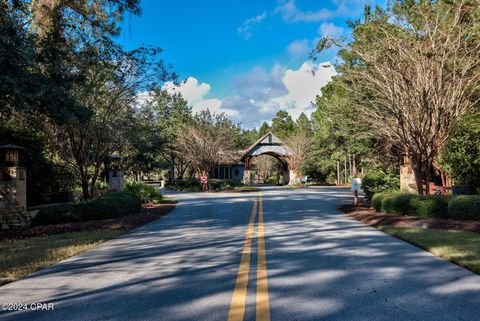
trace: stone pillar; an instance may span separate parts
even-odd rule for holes
[[[116,155],[112,155],[114,156],[111,156],[111,164],[112,164],[108,172],[108,177],[109,189],[115,190],[117,192],[121,192],[123,189],[123,175],[124,173],[120,166],[121,161],[121,157]]]
[[[30,215],[26,212],[27,204],[27,177],[26,168],[20,165],[20,151],[25,149],[16,145],[9,144],[0,147],[1,154],[0,171],[0,221],[1,229],[7,229],[11,226],[19,226],[23,227],[30,224]]]
[[[26,186],[26,167],[2,167],[1,170],[2,174],[1,183],[2,187],[5,191],[9,195],[5,197],[4,203],[17,203],[25,208],[27,207]]]
[[[290,168],[288,172],[289,174],[289,185],[293,185],[296,184],[297,173],[293,170],[291,169]]]
[[[123,190],[123,170],[119,169],[110,169],[109,172],[109,189],[113,189],[117,192],[119,192]]]
[[[247,185],[251,185],[251,180],[250,169],[252,158],[248,157],[246,157],[245,160],[245,165],[243,173],[243,177],[242,181],[244,185],[249,186]]]
[[[408,192],[413,192],[417,191],[417,185],[415,175],[413,169],[411,165],[410,158],[408,155],[404,155],[402,164],[400,167],[400,190]]]

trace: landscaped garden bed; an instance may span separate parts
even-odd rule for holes
[[[340,209],[352,217],[364,223],[375,227],[385,232],[419,247],[453,263],[464,267],[480,275],[480,220],[458,220],[429,217],[410,216],[380,213],[371,208],[369,203],[363,203],[358,206],[351,204],[341,206]]]
[[[422,196],[404,193],[378,193],[373,196],[371,203],[373,209],[377,212],[381,212],[389,214],[406,215],[447,219],[462,220],[480,220],[480,195],[462,195],[456,196],[452,195],[448,196],[438,195]]]
[[[433,229],[448,229],[480,233],[480,221],[470,221],[462,220],[442,219],[413,216],[398,215],[379,213],[370,207],[370,203],[363,203],[358,206],[351,204],[342,205],[340,209],[349,215],[362,222],[376,227],[381,226],[408,227],[419,227]]]
[[[175,207],[175,201],[168,200],[162,204],[144,204],[140,212],[126,216],[110,219],[35,226],[23,229],[8,230],[0,232],[0,285],[22,278],[36,271],[56,263],[67,258],[94,247],[105,241],[145,224],[158,219],[167,214]]]
[[[11,239],[20,239],[40,236],[83,231],[92,231],[100,229],[117,230],[129,230],[145,224],[149,222],[160,218],[175,208],[176,202],[169,199],[166,203],[158,204],[144,204],[140,212],[117,218],[111,219],[84,221],[86,222],[73,222],[45,225],[33,226],[29,228],[13,229],[7,230],[0,232],[0,240]]]

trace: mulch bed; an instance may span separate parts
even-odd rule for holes
[[[0,240],[11,239],[21,239],[33,237],[65,233],[68,232],[77,232],[90,231],[102,229],[119,230],[130,230],[163,217],[176,207],[176,202],[175,201],[159,204],[144,204],[141,211],[138,213],[120,218],[94,221],[81,222],[36,226],[25,228],[8,230],[0,232]]]
[[[341,210],[350,216],[362,222],[372,226],[384,226],[407,227],[418,227],[436,229],[453,230],[457,230],[480,233],[480,221],[465,221],[444,219],[426,218],[410,216],[403,216],[377,213],[372,209],[368,203],[362,203],[357,206],[350,204],[342,205],[339,209]]]

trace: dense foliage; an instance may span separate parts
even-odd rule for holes
[[[133,194],[140,199],[142,203],[153,203],[161,201],[162,195],[158,188],[154,186],[152,186],[140,181],[127,181],[124,186],[124,191]]]
[[[455,184],[462,185],[466,185],[470,187],[471,193],[477,190],[477,194],[480,194],[480,113],[465,115],[454,127],[451,134],[441,155],[441,161],[446,170],[455,180]]]
[[[480,89],[480,63],[478,56],[480,50],[479,19],[479,7],[473,1],[392,1],[387,8],[376,7],[373,11],[366,7],[364,19],[349,23],[353,30],[351,40],[326,38],[318,42],[316,49],[317,53],[331,46],[339,46],[342,63],[337,66],[339,74],[332,83],[322,89],[323,95],[317,99],[317,110],[313,116],[318,129],[319,145],[324,152],[325,161],[332,169],[332,158],[340,162],[344,160],[344,172],[348,172],[345,159],[351,162],[351,154],[356,160],[387,165],[398,165],[390,159],[398,159],[403,152],[410,156],[417,181],[418,193],[429,193],[429,183],[437,176],[444,178],[444,169],[439,164],[440,157],[447,141],[453,134],[455,125],[462,116],[472,112],[478,103],[478,93]],[[461,174],[452,171],[452,175],[462,180]],[[339,168],[341,164],[337,164],[337,181],[340,181]],[[473,162],[467,157],[464,163]]]
[[[453,196],[443,196],[437,195],[429,196],[425,196],[397,193],[378,193],[373,196],[372,201],[372,206],[376,211],[390,214],[409,215],[414,216],[429,217],[447,219],[447,218],[461,220],[480,220],[480,196],[469,195]]]
[[[253,162],[252,171],[265,181],[277,182],[289,169],[322,183],[349,184],[353,176],[362,176],[367,199],[380,192],[398,189],[398,164],[403,153],[411,156],[420,194],[426,193],[430,182],[448,173],[456,184],[470,186],[472,191],[480,187],[480,120],[478,104],[480,86],[479,35],[479,8],[473,1],[393,1],[385,8],[366,9],[363,19],[349,23],[353,34],[348,40],[325,38],[319,41],[313,55],[328,47],[337,46],[340,61],[335,67],[338,73],[318,94],[311,118],[302,112],[296,120],[283,105],[269,123],[264,121],[260,128],[243,129],[225,115],[204,111],[196,114],[181,95],[170,90],[179,82],[171,67],[161,59],[162,49],[147,46],[128,51],[115,41],[125,14],[140,14],[139,0],[65,1],[56,0],[20,1],[7,0],[0,2],[0,144],[12,143],[26,147],[25,163],[28,168],[28,205],[51,202],[58,192],[81,190],[84,201],[94,197],[99,187],[106,187],[111,156],[117,154],[123,157],[121,165],[129,179],[136,180],[152,176],[168,179],[172,188],[194,190],[199,188],[199,175],[209,175],[216,165],[238,161],[242,151],[270,131],[290,146],[293,155],[276,161],[266,156]],[[138,183],[128,183],[126,188],[137,194],[144,202],[160,198],[151,188]],[[233,184],[210,180],[211,189],[231,188]],[[316,73],[333,66],[320,64]]]
[[[363,191],[364,189],[366,199],[371,200],[374,194],[384,192],[393,192],[399,190],[400,182],[399,175],[388,169],[387,170],[379,169],[372,169],[368,170],[362,181]]]
[[[134,194],[126,192],[120,192],[118,193],[112,193],[102,196],[90,199],[82,202],[71,204],[52,206],[39,211],[33,220],[32,224],[37,225],[55,224],[107,219],[115,218],[139,212],[141,208],[141,200]]]

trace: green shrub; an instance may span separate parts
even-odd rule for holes
[[[390,214],[410,215],[409,214],[411,210],[410,203],[416,196],[411,194],[401,193],[395,194],[388,194],[383,198],[381,207],[383,212]]]
[[[141,200],[134,194],[127,192],[121,192],[117,193],[111,193],[82,202],[72,204],[58,205],[42,209],[38,212],[33,221],[33,225],[42,225],[97,220],[108,219],[120,217],[138,212],[141,208]]]
[[[178,180],[174,182],[166,184],[166,187],[173,190],[182,191],[198,191],[202,190],[202,186],[199,180]]]
[[[58,205],[41,209],[37,214],[32,221],[32,225],[43,225],[54,224],[75,222],[78,221],[73,211],[73,204],[68,204],[64,205]]]
[[[200,180],[179,180],[172,183],[169,183],[165,186],[170,189],[182,191],[202,191],[202,186]],[[242,186],[242,184],[236,183],[234,181],[230,180],[208,179],[208,186],[210,190],[227,190],[232,189],[237,186]]]
[[[124,190],[133,194],[137,196],[141,201],[143,203],[159,202],[162,198],[161,192],[155,187],[147,184],[141,181],[127,181],[124,186]]]
[[[384,192],[393,192],[399,190],[400,182],[399,175],[390,171],[386,170],[376,169],[368,170],[366,174],[362,180],[362,186],[367,200],[371,200],[374,194]]]
[[[378,193],[374,194],[371,200],[371,205],[377,213],[382,211],[382,204],[383,200],[387,195],[387,193]]]
[[[425,217],[444,218],[444,219],[448,218],[448,202],[450,198],[449,196],[443,196],[439,195],[431,196],[424,196],[412,195],[409,206],[410,206],[409,214],[411,215]]]
[[[371,203],[376,212],[381,212],[390,214],[407,215],[438,218],[449,218],[449,208],[448,203],[452,200],[452,196],[442,196],[438,195],[432,196],[421,196],[412,194],[400,193],[378,193],[373,196]]]
[[[448,205],[448,214],[451,219],[464,220],[480,220],[480,196],[476,195],[461,195],[455,197],[451,199]]]
[[[231,180],[226,180],[212,179],[208,182],[210,190],[224,190],[235,189],[233,188],[242,184],[238,184]]]

